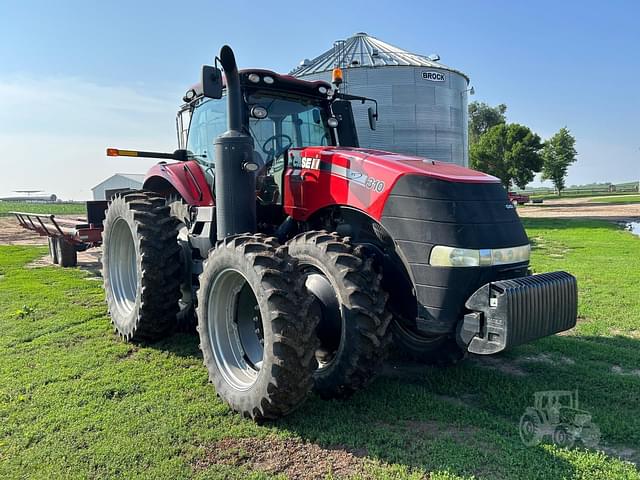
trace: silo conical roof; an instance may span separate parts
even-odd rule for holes
[[[305,60],[298,67],[291,71],[292,75],[299,77],[330,71],[337,66],[348,68],[367,67],[402,66],[408,66],[444,69],[459,73],[468,79],[464,73],[430,59],[423,55],[412,53],[378,39],[364,32],[359,32],[343,41],[337,41],[332,48],[311,60]]]

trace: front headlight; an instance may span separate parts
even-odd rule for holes
[[[529,261],[530,257],[530,244],[525,245],[498,249],[469,249],[445,246],[435,246],[431,251],[429,262],[432,266],[453,267],[466,267],[491,266],[518,263]]]

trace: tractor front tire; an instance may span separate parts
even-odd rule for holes
[[[381,286],[382,275],[374,270],[374,259],[366,255],[363,247],[352,245],[348,238],[324,231],[310,231],[297,236],[288,242],[289,254],[298,261],[298,267],[303,276],[307,290],[313,299],[312,311],[321,318],[317,331],[321,346],[316,355],[318,367],[314,375],[316,392],[323,398],[345,398],[369,384],[381,370],[391,340],[388,328],[391,318],[386,306],[388,296]]]
[[[197,311],[199,339],[205,366],[218,395],[235,411],[254,420],[275,419],[288,414],[303,402],[312,388],[317,344],[315,333],[317,318],[309,314],[310,300],[303,297],[304,286],[285,247],[278,246],[274,238],[258,234],[246,234],[227,237],[211,250],[199,283]]]
[[[127,341],[155,340],[167,334],[175,325],[180,295],[180,254],[177,239],[176,221],[170,215],[165,198],[151,192],[129,192],[115,195],[108,209],[104,221],[102,271],[106,298],[113,325],[120,336]]]
[[[58,264],[62,267],[66,268],[71,267],[75,267],[77,264],[77,252],[75,246],[67,241],[62,237],[56,239],[56,259]]]

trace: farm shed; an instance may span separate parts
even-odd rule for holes
[[[119,191],[127,189],[141,189],[146,175],[140,174],[116,173],[92,188],[93,196],[93,200],[107,200],[111,198],[111,196]]]

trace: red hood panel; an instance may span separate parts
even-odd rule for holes
[[[386,202],[397,181],[405,175],[422,176],[451,183],[492,184],[499,183],[498,179],[492,176],[453,164],[418,157],[396,154],[379,150],[343,147],[309,147],[301,149],[290,149],[289,154],[290,158],[285,176],[284,203],[285,212],[297,220],[305,220],[315,213],[325,208],[338,205],[351,207],[362,211],[376,219],[380,219]]]
[[[425,158],[394,153],[380,150],[359,148],[337,147],[308,147],[303,150],[303,155],[313,157],[318,156],[333,156],[333,162],[340,162],[341,157],[347,160],[365,161],[369,164],[375,164],[386,169],[395,171],[399,176],[406,174],[423,175],[447,181],[469,183],[496,183],[500,181],[496,177],[451,163],[436,161]]]

